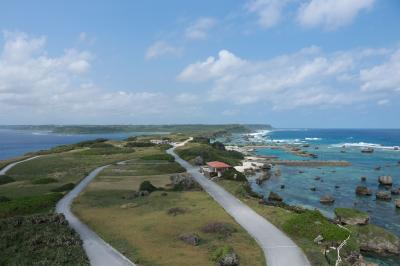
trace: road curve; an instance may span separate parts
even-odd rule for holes
[[[214,182],[206,178],[199,172],[199,168],[191,165],[179,157],[174,151],[176,147],[184,145],[190,139],[182,143],[176,145],[166,152],[175,157],[176,161],[188,171],[210,196],[217,202],[256,240],[263,250],[266,260],[268,266],[309,266],[310,264],[308,260],[300,248],[288,237],[281,231],[263,217],[258,214],[249,207]]]
[[[12,168],[18,164],[28,161],[32,160],[41,156],[33,156],[35,157],[31,157],[27,159],[19,161],[12,163],[11,163],[7,165],[3,168],[0,171],[0,175],[4,175]]]
[[[79,220],[71,211],[71,205],[73,201],[89,184],[101,171],[111,165],[108,165],[99,167],[94,170],[87,176],[72,190],[57,203],[55,212],[64,214],[70,225],[80,236],[83,242],[83,246],[90,261],[91,265],[96,266],[136,266],[131,261],[107,243],[102,239],[86,225]]]

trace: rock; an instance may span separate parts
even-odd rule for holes
[[[145,190],[141,190],[143,191],[138,191],[137,194],[140,198],[141,197],[148,196],[150,194],[149,191]]]
[[[391,192],[392,195],[400,195],[400,187],[396,189],[392,189]]]
[[[390,186],[393,184],[393,180],[391,176],[380,176],[378,180],[381,185]]]
[[[305,172],[301,170],[297,172],[299,173],[300,174],[301,174]]]
[[[281,171],[278,169],[277,169],[274,174],[276,175],[274,176],[281,176]]]
[[[339,223],[347,225],[365,225],[369,223],[369,217],[368,213],[356,209],[346,208],[337,208],[334,210],[336,217],[336,219]]]
[[[280,195],[276,193],[271,191],[268,197],[268,200],[273,201],[283,201],[283,199]]]
[[[318,235],[313,241],[315,242],[313,243],[321,244],[324,239],[322,235]]]
[[[357,195],[362,196],[368,196],[372,195],[372,191],[368,188],[365,186],[357,186],[355,192]]]
[[[198,235],[191,233],[180,234],[179,239],[181,240],[187,244],[194,246],[195,246],[199,245],[200,239]]]
[[[400,199],[397,199],[395,202],[395,204],[396,208],[400,208]]]
[[[270,179],[270,172],[267,171],[263,173],[256,178],[256,180],[255,180],[258,185],[260,185],[265,181]]]
[[[316,191],[316,187],[311,187],[310,190],[312,191]]]
[[[204,161],[203,157],[199,156],[198,156],[194,158],[193,161],[194,164],[200,166],[200,165],[204,165]]]
[[[367,177],[366,176],[362,176],[361,179],[361,181],[365,182],[367,179]]]
[[[282,189],[286,188],[285,187],[285,185],[283,184],[279,187]]]
[[[339,185],[335,185],[335,189],[339,189],[341,187]]]
[[[124,204],[119,207],[123,209],[138,207],[137,206],[139,205],[135,203],[126,203],[128,204]]]
[[[221,266],[238,266],[239,264],[239,258],[236,253],[232,252],[231,252],[220,259],[219,264]]]
[[[323,195],[320,199],[320,203],[325,204],[333,204],[335,200],[332,196],[326,195],[324,197]]]
[[[168,196],[168,193],[167,192],[163,192],[162,191],[161,196]]]
[[[316,176],[315,175],[314,180],[320,180],[322,178],[320,176]]]
[[[398,237],[382,228],[370,224],[368,225],[362,226],[358,228],[358,239],[361,251],[374,253],[381,256],[394,255],[400,255],[400,241]]]
[[[378,191],[376,194],[376,199],[379,200],[390,201],[391,199],[391,194],[388,192],[382,191]]]
[[[378,166],[373,169],[377,171],[381,170],[381,166]]]
[[[187,212],[187,209],[179,207],[175,207],[171,208],[167,210],[167,214],[174,216],[181,214],[183,214]]]

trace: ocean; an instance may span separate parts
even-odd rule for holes
[[[76,143],[81,141],[90,140],[98,138],[117,139],[124,139],[130,136],[133,136],[147,134],[153,134],[148,132],[145,133],[141,132],[117,133],[109,134],[73,134],[69,135],[63,134],[55,134],[50,132],[22,130],[0,129],[0,160],[16,157],[26,154],[26,153],[51,148],[59,145]]]

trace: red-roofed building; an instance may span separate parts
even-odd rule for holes
[[[217,161],[213,161],[211,162],[207,162],[207,167],[203,167],[203,171],[206,172],[211,175],[213,174],[217,174],[217,176],[221,176],[224,171],[232,167],[232,166],[223,162]]]

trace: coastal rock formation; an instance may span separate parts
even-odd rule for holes
[[[264,172],[255,179],[257,180],[255,180],[258,185],[261,185],[264,181],[269,180],[271,176],[269,171],[265,171],[267,172]]]
[[[191,233],[184,233],[186,234],[181,234],[179,237],[179,239],[186,243],[190,245],[195,246],[199,245],[200,239],[198,235]]]
[[[365,182],[367,179],[367,177],[366,176],[362,176],[361,179],[361,181]]]
[[[281,173],[280,169],[277,169],[275,172],[275,176],[278,176],[276,177],[281,176]]]
[[[358,239],[361,251],[367,252],[371,252],[377,254],[381,256],[394,255],[400,255],[400,241],[398,237],[381,228],[370,224],[370,225],[363,226],[358,228]]]
[[[276,193],[271,191],[268,197],[268,200],[271,201],[283,201],[283,199],[280,195]]]
[[[357,195],[362,196],[368,196],[372,195],[372,191],[368,188],[365,186],[357,186],[355,192]]]
[[[388,192],[382,191],[378,191],[376,194],[376,199],[379,200],[390,201],[391,199],[391,194]]]
[[[328,195],[324,195],[326,196],[322,196],[320,199],[320,203],[325,204],[333,204],[335,200],[332,196]]]
[[[378,180],[381,185],[390,186],[392,186],[393,182],[393,180],[391,176],[380,176]]]
[[[316,191],[316,187],[311,187],[310,190],[312,191]]]
[[[320,180],[322,178],[320,176],[316,176],[315,175],[314,180]]]
[[[391,190],[391,194],[394,195],[400,195],[400,186],[399,188],[393,189]]]
[[[347,208],[336,208],[335,211],[336,219],[339,223],[347,225],[365,225],[369,223],[369,217],[368,213],[355,209]]]
[[[395,202],[395,204],[396,208],[400,208],[400,199],[397,199]]]

